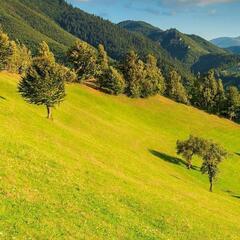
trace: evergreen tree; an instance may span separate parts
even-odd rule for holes
[[[215,74],[213,70],[210,70],[208,73],[201,78],[200,77],[200,82],[199,82],[197,87],[198,91],[198,98],[199,106],[204,109],[210,112],[212,112],[215,107],[216,104],[215,99],[218,93],[218,85],[217,81],[215,77]]]
[[[98,56],[97,61],[98,69],[100,72],[106,70],[109,66],[109,62],[107,52],[105,50],[104,46],[101,44],[99,44],[98,47]]]
[[[141,96],[142,84],[145,78],[145,66],[143,62],[139,59],[137,55],[134,51],[130,51],[127,55],[125,60],[124,67],[124,74],[127,86],[126,88],[126,92],[128,96],[136,98]]]
[[[176,101],[181,103],[188,104],[189,104],[189,98],[185,88],[184,87],[181,80],[181,77],[176,71],[172,70],[169,74],[168,79],[166,91],[167,96]]]
[[[215,110],[214,112],[218,114],[221,114],[223,110],[224,106],[225,98],[225,90],[223,85],[222,80],[218,80],[217,83],[217,93],[215,97]]]
[[[65,96],[65,89],[64,82],[65,76],[61,66],[56,63],[53,53],[49,49],[48,45],[44,42],[40,44],[38,52],[38,56],[33,59],[32,66],[27,70],[26,74],[22,79],[19,84],[18,89],[23,98],[28,102],[32,104],[41,105],[45,105],[47,109],[48,118],[52,118],[51,108],[63,101]]]
[[[231,86],[227,88],[226,94],[226,98],[224,110],[225,115],[231,120],[235,120],[239,119],[240,111],[240,95],[239,91],[236,87],[232,86]]]
[[[160,70],[157,66],[157,60],[154,56],[150,55],[148,55],[146,60],[145,71],[145,75],[143,80],[141,93],[141,97],[146,97],[158,94],[162,94],[165,90],[165,83],[164,78]]]
[[[203,163],[201,167],[201,172],[204,174],[208,174],[210,186],[210,192],[212,192],[213,188],[213,182],[217,175],[219,171],[218,166],[227,155],[227,153],[223,148],[218,145],[214,143],[209,141],[205,141],[204,147],[202,149],[202,153]]]
[[[0,70],[5,70],[6,68],[12,53],[11,52],[11,43],[7,34],[6,34],[0,29]]]
[[[96,66],[97,57],[96,50],[85,42],[78,40],[77,40],[74,46],[71,47],[68,52],[68,58],[70,63],[78,76],[78,81],[83,81],[94,77],[96,71],[97,65]]]
[[[99,77],[98,82],[100,89],[106,92],[107,93],[117,95],[123,93],[125,88],[125,82],[123,77],[116,69],[111,66],[104,70],[103,70],[102,74]]]

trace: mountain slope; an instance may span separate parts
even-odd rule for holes
[[[235,46],[231,47],[229,47],[226,49],[233,53],[236,54],[240,54],[240,46]]]
[[[201,56],[214,53],[215,54],[222,54],[226,53],[226,51],[215,46],[204,39],[198,36],[194,35],[190,35],[184,34],[175,29],[172,29],[164,31],[155,27],[150,25],[143,22],[135,21],[126,21],[119,23],[119,27],[120,26],[127,30],[144,34],[146,36],[152,40],[161,44],[162,47],[174,58],[176,58],[186,64],[191,65],[197,61]]]
[[[227,37],[223,37],[221,38],[217,38],[210,41],[217,46],[221,47],[222,48],[227,48],[231,47],[240,46],[240,37],[235,38]]]
[[[168,52],[158,44],[147,38],[141,34],[130,32],[108,21],[96,16],[87,13],[66,3],[66,1],[62,0],[2,0],[3,4],[1,4],[0,9],[2,16],[0,22],[13,39],[18,39],[22,41],[32,48],[35,49],[38,42],[44,40],[48,42],[55,53],[63,55],[66,50],[73,42],[77,37],[95,47],[100,43],[104,44],[109,55],[114,59],[120,60],[125,54],[131,50],[135,50],[141,57],[145,57],[147,54],[151,53],[155,55],[166,69],[170,67],[174,67],[186,78],[192,78],[191,72],[183,66],[181,62],[172,58]]]
[[[76,39],[77,38],[67,32],[57,25],[54,21],[30,7],[25,3],[18,0],[2,0],[0,6],[0,23],[3,27],[4,31],[8,33],[11,39],[17,39],[22,42],[26,44],[31,50],[35,51],[40,41],[46,41],[57,56],[62,56],[69,46],[71,46]]]
[[[74,85],[67,86],[67,99],[54,113],[54,121],[48,121],[45,117],[45,109],[25,103],[16,92],[17,77],[6,73],[0,73],[0,178],[0,216],[1,214],[0,231],[2,239],[118,239],[187,240],[191,239],[198,240],[234,240],[239,238],[240,205],[239,200],[240,165],[239,148],[240,126],[231,122],[189,107],[175,103],[163,97],[154,97],[147,100],[139,99],[130,99],[123,96],[115,97],[106,95],[84,86]],[[190,133],[211,139],[223,145],[230,153],[229,158],[221,164],[218,182],[214,184],[214,193],[208,193],[208,179],[199,172],[200,161],[194,160],[197,170],[189,171],[181,160],[176,157],[175,149],[176,139],[186,139]]]

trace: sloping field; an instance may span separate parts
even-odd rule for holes
[[[124,239],[201,240],[240,240],[240,155],[240,126],[227,120],[221,119],[190,107],[175,103],[163,97],[154,97],[147,100],[130,99],[123,96],[117,97],[109,96],[86,87],[78,85],[67,85],[67,97],[64,103],[54,111],[54,121],[47,120],[44,108],[26,104],[17,92],[17,76],[1,72],[0,77],[0,239]],[[230,155],[220,166],[221,171],[213,193],[208,193],[208,178],[199,172],[200,161],[195,159],[196,170],[188,171],[182,160],[177,158],[175,149],[176,139],[186,139],[190,133],[213,140],[219,143],[229,151]]]

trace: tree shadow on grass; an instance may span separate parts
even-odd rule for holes
[[[0,96],[0,99],[5,100],[6,100],[6,98],[2,96]]]
[[[161,152],[159,152],[155,150],[149,149],[149,152],[153,155],[167,162],[178,165],[187,167],[187,166],[186,162],[179,158],[171,156]],[[192,166],[193,171],[194,170],[198,170],[199,169],[195,166]]]
[[[235,152],[236,155],[240,156],[240,153]]]
[[[231,197],[235,198],[240,199],[240,195],[236,195],[236,193],[234,193],[234,192],[229,190],[225,190],[226,194],[227,192]]]

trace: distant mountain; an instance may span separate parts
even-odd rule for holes
[[[227,37],[220,37],[222,38],[218,38],[211,40],[212,43],[219,47],[223,48],[227,48],[231,47],[240,46],[240,37],[235,38]]]
[[[226,49],[235,54],[240,54],[240,46],[232,46],[234,47],[230,47],[226,48]]]
[[[83,40],[95,47],[101,43],[104,45],[109,55],[114,59],[121,60],[125,54],[131,50],[135,50],[141,57],[145,57],[149,52],[157,57],[162,66],[166,68],[175,68],[186,78],[191,78],[193,74],[179,60],[174,58],[160,45],[142,34],[129,31],[115,24],[96,16],[85,12],[78,8],[74,7],[63,0],[1,0],[0,9],[0,23],[5,31],[9,34],[12,39],[19,39],[34,51],[39,42],[44,40],[49,43],[55,54],[63,55],[69,46],[72,45],[76,38]],[[146,30],[147,24],[143,24]]]
[[[201,56],[209,54],[225,54],[228,52],[214,45],[201,37],[194,35],[190,35],[184,34],[175,29],[171,29],[166,31],[164,31],[147,23],[140,21],[125,21],[118,24],[120,26],[130,31],[140,33],[152,40],[152,41],[157,42],[173,57],[190,66],[196,62]]]

